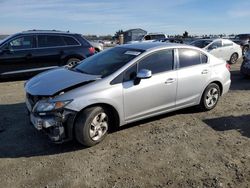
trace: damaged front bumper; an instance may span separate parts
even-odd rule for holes
[[[29,118],[32,125],[39,131],[43,131],[47,134],[51,141],[56,143],[60,143],[71,140],[73,138],[73,134],[72,129],[73,131],[73,125],[76,114],[76,112],[71,110],[63,109],[57,110],[59,111],[37,113],[32,110],[32,103],[31,105],[28,99],[26,99],[26,105],[28,112]]]

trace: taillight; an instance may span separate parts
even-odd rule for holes
[[[230,72],[231,67],[230,64],[226,63],[226,67]]]
[[[89,50],[90,53],[93,54],[95,53],[95,48],[94,47],[90,47]]]

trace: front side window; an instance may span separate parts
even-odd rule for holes
[[[138,66],[138,70],[145,69],[151,70],[152,72],[152,74],[154,74],[167,71],[174,69],[173,68],[174,61],[173,50],[162,50],[157,52],[156,52],[146,57],[142,60],[140,61]]]
[[[192,42],[189,44],[195,46],[199,48],[203,48],[210,44],[212,41],[210,40],[197,40]]]
[[[208,49],[216,49],[222,47],[222,41],[216,41],[214,42],[210,45]]]
[[[10,42],[9,43],[9,47],[14,50],[18,50],[25,49],[33,48],[34,46],[34,37],[32,36],[22,36],[24,37],[20,37],[15,39]]]
[[[144,51],[140,50],[132,49],[120,47],[115,47],[108,50],[103,51],[82,61],[79,65],[75,67],[75,70],[86,74],[96,75],[100,75],[101,77],[105,77],[113,73],[122,67],[142,53]]]
[[[65,44],[61,36],[44,35],[39,35],[38,38],[38,47],[49,47],[64,46]]]
[[[124,82],[134,80],[136,78],[137,70],[137,64],[134,64],[134,65],[128,68],[125,72],[123,76],[123,80]]]
[[[201,64],[201,62],[206,63],[207,61],[207,56],[203,55],[203,56],[200,55],[202,54],[198,51],[190,49],[180,49],[178,50],[179,54],[179,68],[181,68],[197,65]]]

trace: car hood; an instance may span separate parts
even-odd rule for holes
[[[40,74],[32,78],[26,82],[25,87],[26,92],[32,95],[39,96],[53,96],[62,92],[66,90],[69,90],[91,82],[101,78],[100,76],[96,75],[90,75],[77,72],[64,68],[60,68],[52,70]]]

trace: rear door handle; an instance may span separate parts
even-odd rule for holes
[[[206,69],[202,71],[201,74],[208,74],[209,71]]]
[[[170,78],[166,80],[165,83],[166,84],[170,84],[176,81],[176,79],[174,78]]]

